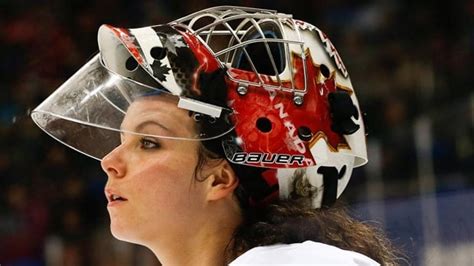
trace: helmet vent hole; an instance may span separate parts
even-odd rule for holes
[[[313,135],[310,128],[309,128],[305,126],[302,126],[298,128],[298,135],[301,140],[306,141],[310,141],[312,139]]]
[[[133,56],[131,56],[126,60],[125,65],[126,69],[129,71],[133,71],[137,69],[138,65],[138,63]]]
[[[328,78],[330,75],[330,71],[328,67],[324,64],[321,64],[320,67],[320,71],[322,75],[326,78]]]
[[[150,50],[150,54],[155,60],[159,60],[163,59],[166,55],[166,48],[155,46]]]
[[[264,117],[260,117],[262,118],[258,118],[256,122],[256,126],[261,132],[266,133],[270,132],[272,130],[272,126],[271,122],[268,118]]]

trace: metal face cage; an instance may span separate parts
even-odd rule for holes
[[[194,13],[174,21],[169,24],[177,28],[194,34],[214,55],[222,64],[228,68],[227,72],[229,79],[237,83],[239,88],[239,93],[245,94],[248,86],[262,87],[267,90],[278,90],[293,93],[294,104],[301,105],[307,90],[307,76],[305,46],[296,21],[288,14],[278,13],[274,10],[228,6],[221,6],[207,9]],[[297,86],[294,79],[297,72],[292,65],[292,56],[300,56],[303,63],[302,68],[304,80],[303,86]],[[232,68],[245,69],[253,74],[254,79],[244,79],[233,73]]]

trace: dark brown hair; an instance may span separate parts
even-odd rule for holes
[[[230,261],[253,247],[277,244],[299,243],[309,240],[335,246],[342,249],[354,251],[365,255],[384,265],[398,265],[402,257],[401,253],[395,249],[382,231],[375,226],[355,220],[348,213],[347,209],[339,203],[329,208],[313,209],[310,198],[293,199],[281,200],[265,207],[258,209],[249,208],[244,210],[244,222],[236,229],[232,242],[227,249],[227,255]]]

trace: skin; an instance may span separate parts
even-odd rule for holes
[[[238,180],[228,163],[224,159],[207,164],[197,172],[200,181],[195,180],[194,172],[198,159],[199,141],[182,141],[133,134],[124,132],[121,137],[121,145],[104,157],[101,164],[108,177],[106,188],[106,192],[117,194],[128,200],[108,205],[111,232],[117,239],[145,246],[152,250],[163,265],[224,265],[224,249],[231,240],[232,233],[241,222],[240,209],[233,193],[238,184]],[[122,123],[122,129],[143,134],[166,136],[195,136],[194,122],[186,110],[177,109],[175,101],[161,96],[152,96],[140,99],[131,104]]]

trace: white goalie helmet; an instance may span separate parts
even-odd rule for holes
[[[341,58],[326,34],[311,24],[272,10],[229,6],[221,6],[203,10],[165,24],[139,28],[121,28],[104,25],[99,29],[98,38],[100,52],[80,69],[32,112],[32,117],[38,126],[60,142],[93,158],[100,160],[120,144],[120,133],[142,134],[121,129],[120,125],[130,104],[138,98],[152,95],[176,104],[176,108],[188,110],[193,116],[199,132],[192,136],[175,134],[158,135],[153,137],[191,141],[202,141],[224,157],[240,172],[251,171],[253,175],[239,174],[241,185],[248,195],[250,204],[265,204],[277,198],[287,198],[294,194],[312,196],[314,207],[329,206],[339,197],[349,181],[353,168],[367,163],[365,132],[359,105],[346,68]]]

